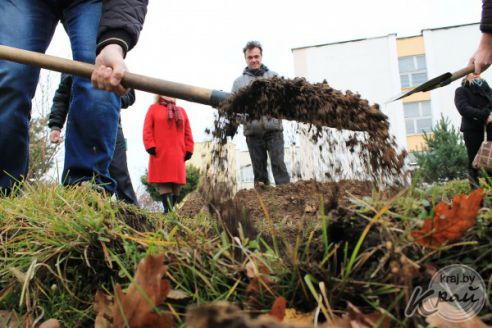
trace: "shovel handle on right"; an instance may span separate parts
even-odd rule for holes
[[[470,65],[453,73],[451,77],[450,78],[450,82],[452,82],[469,74],[474,72],[474,65]]]

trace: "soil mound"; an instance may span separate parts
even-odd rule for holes
[[[359,197],[371,195],[372,189],[372,184],[367,181],[343,180],[339,182],[320,182],[312,181],[300,181],[278,186],[266,186],[254,189],[247,189],[241,190],[234,195],[233,203],[240,207],[245,214],[254,222],[260,222],[264,221],[266,212],[269,217],[275,220],[298,220],[315,218],[320,215],[321,206],[326,213],[335,208],[348,206],[349,202],[347,197],[349,194]],[[192,217],[203,211],[209,211],[209,204],[199,192],[193,192],[186,200],[179,210],[179,214],[185,216]],[[219,207],[218,203],[211,206]]]

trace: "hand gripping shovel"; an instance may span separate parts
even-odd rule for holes
[[[385,103],[389,103],[406,97],[418,92],[424,92],[432,90],[438,88],[443,87],[460,78],[470,73],[474,72],[474,65],[470,65],[453,73],[448,72],[429,80],[418,86],[412,89],[404,91],[394,97]]]
[[[222,91],[208,89],[144,76],[127,72],[122,81],[122,85],[127,88],[131,88],[152,93],[174,97],[180,99],[207,105],[217,108],[221,102],[232,95]],[[44,54],[1,45],[0,46],[0,59],[3,59],[23,64],[26,64],[90,79],[92,72],[95,68],[95,65]]]

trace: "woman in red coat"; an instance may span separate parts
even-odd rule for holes
[[[148,110],[145,119],[143,133],[143,140],[146,151],[150,154],[148,170],[148,183],[157,184],[161,195],[165,214],[175,205],[181,186],[186,184],[186,177],[185,162],[193,155],[194,143],[187,114],[183,108],[177,106],[174,98],[163,96],[157,96],[156,101]]]

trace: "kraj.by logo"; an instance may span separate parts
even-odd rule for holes
[[[419,286],[415,288],[405,309],[405,315],[409,317],[414,315],[417,310],[422,316],[428,316],[436,314],[446,321],[455,322],[460,322],[465,321],[477,315],[483,307],[486,301],[486,289],[485,284],[481,276],[474,270],[466,265],[454,264],[442,268],[434,274],[427,289],[425,290]]]

